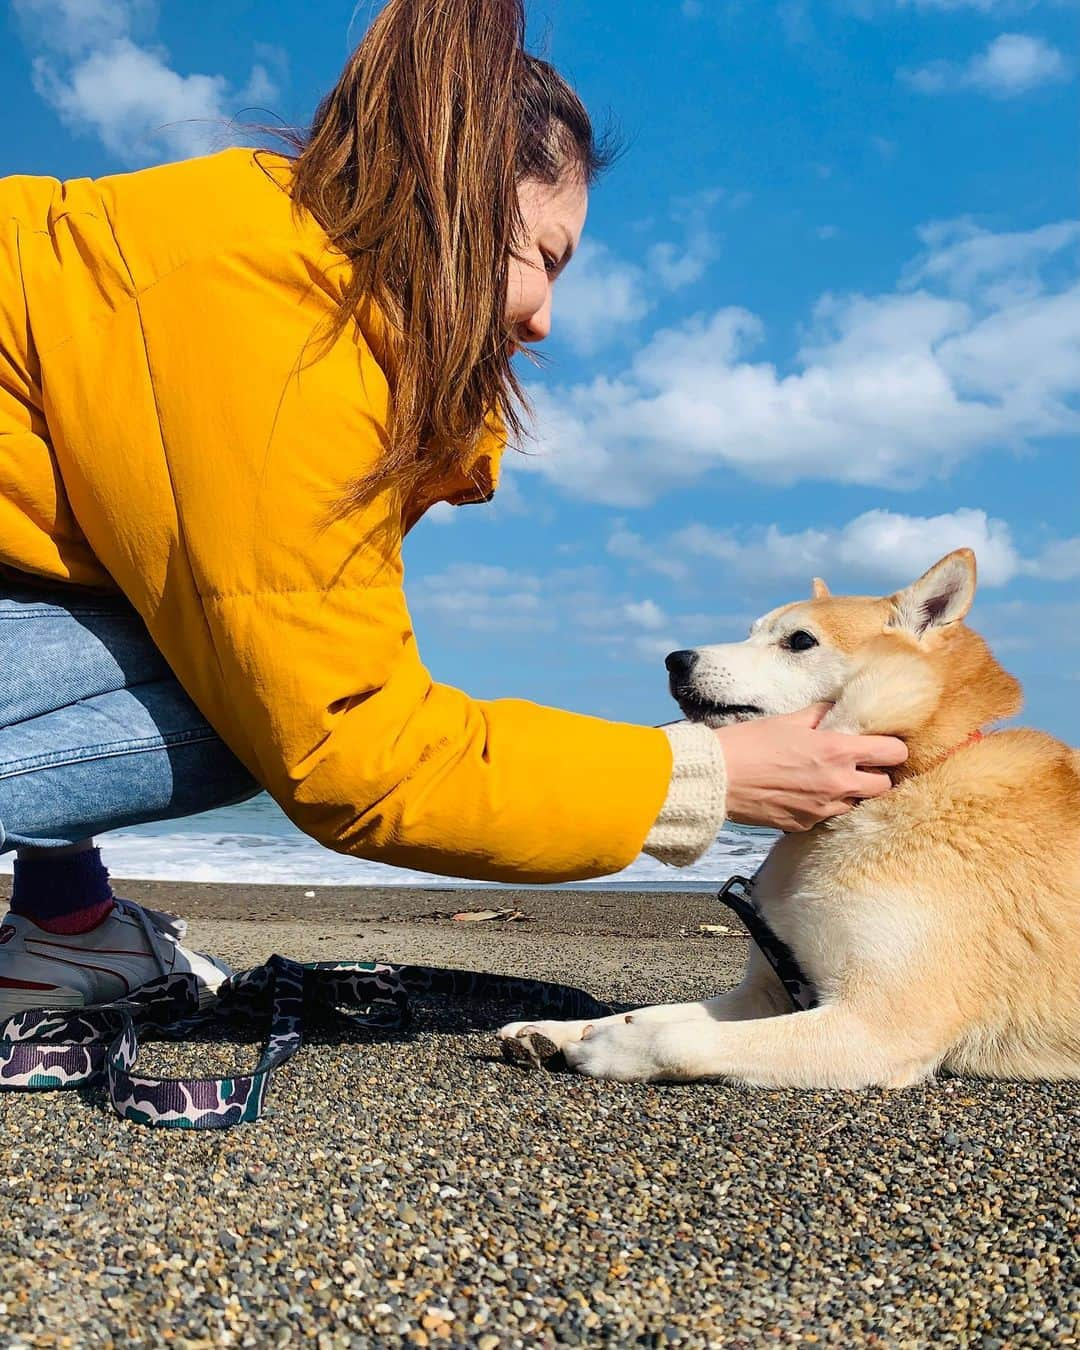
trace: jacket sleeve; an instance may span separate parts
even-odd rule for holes
[[[139,315],[170,492],[170,546],[160,595],[142,595],[143,617],[174,672],[215,729],[300,829],[335,851],[437,873],[513,882],[550,882],[612,873],[633,861],[663,805],[673,766],[668,738],[658,729],[612,723],[515,700],[479,701],[433,680],[420,659],[402,589],[401,507],[385,496],[359,517],[332,516],[349,479],[376,461],[384,440],[388,394],[385,376],[360,328],[350,328],[325,355],[315,355],[309,340],[336,300],[332,282],[285,253],[272,276],[235,256],[192,261],[139,296]],[[160,528],[135,533],[125,563],[138,575],[140,539],[159,539]]]

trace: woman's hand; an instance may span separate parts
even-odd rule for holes
[[[827,818],[847,812],[860,800],[888,792],[892,783],[883,769],[904,763],[908,747],[898,739],[882,736],[857,736],[816,729],[831,705],[818,704],[794,714],[757,719],[716,729],[727,767],[727,816],[734,822],[774,828],[786,832],[804,832]]]

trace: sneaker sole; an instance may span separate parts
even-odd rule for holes
[[[83,996],[76,991],[60,988],[50,991],[38,989],[18,989],[9,987],[2,990],[0,997],[0,1022],[11,1016],[27,1011],[77,1008],[85,1006]]]
[[[219,983],[213,986],[208,985],[204,982],[200,982],[199,993],[199,1008],[200,1012],[205,1011],[209,1008],[213,1007],[218,1002],[218,992],[220,984],[224,983],[224,978]]]
[[[21,989],[4,988],[0,997],[0,1023],[15,1015],[28,1011],[57,1010],[67,1010],[102,1005],[88,1005],[81,994],[73,990],[58,988],[54,991],[44,991],[40,989]],[[199,992],[199,1011],[203,1012],[214,1006],[218,1000],[218,990],[227,977],[213,986],[200,981]]]

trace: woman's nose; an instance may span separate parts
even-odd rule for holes
[[[540,307],[520,323],[518,334],[519,340],[524,343],[535,343],[543,341],[549,336],[551,329],[551,294],[549,285],[546,290],[543,302]]]

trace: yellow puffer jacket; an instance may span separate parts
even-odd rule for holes
[[[121,590],[133,603],[183,687],[226,743],[302,830],[333,850],[425,870],[485,879],[546,882],[610,873],[634,859],[663,804],[672,768],[668,739],[660,730],[612,723],[512,700],[481,702],[433,681],[418,654],[402,590],[401,538],[429,502],[409,501],[403,515],[381,500],[362,517],[323,523],[350,478],[376,461],[383,439],[389,397],[382,337],[373,322],[352,326],[321,360],[311,346],[341,295],[345,264],[311,216],[292,207],[285,158],[232,149],[218,155],[96,181],[17,177],[0,180],[0,564],[59,581]],[[492,442],[479,453],[467,480],[443,485],[446,500],[482,499],[494,488],[500,447]]]

